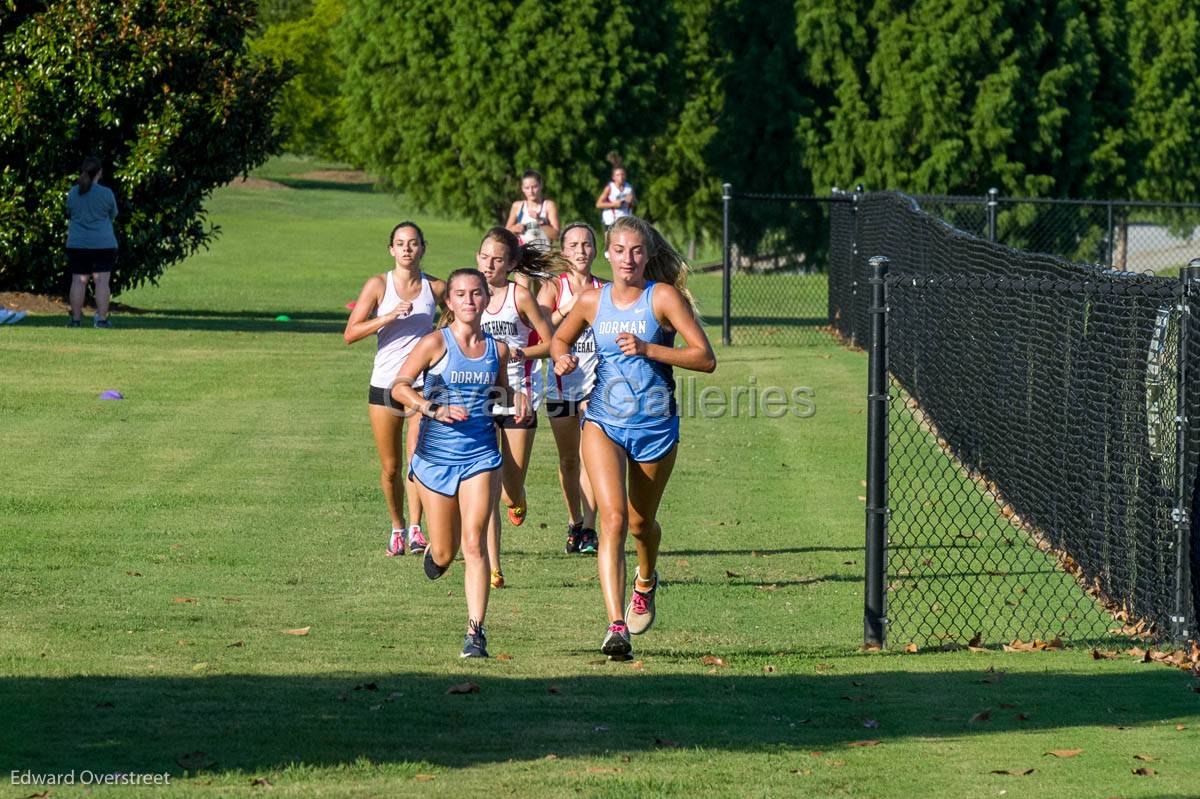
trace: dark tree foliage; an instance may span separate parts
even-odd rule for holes
[[[418,207],[463,215],[482,225],[502,220],[519,192],[519,177],[527,167],[543,172],[547,195],[559,201],[563,221],[579,217],[598,222],[594,201],[608,177],[607,153],[623,154],[633,183],[639,188],[647,151],[674,111],[661,90],[668,80],[674,35],[669,5],[651,0],[569,0],[552,4],[539,0],[497,0],[488,4],[465,0],[349,0],[338,37],[340,58],[345,64],[345,142],[353,154]]]
[[[247,56],[243,37],[253,22],[254,3],[249,0],[63,0],[41,3],[0,0],[0,187],[0,289],[61,290],[64,284],[66,227],[65,198],[85,155],[96,154],[106,162],[103,182],[115,192],[120,209],[116,230],[121,254],[113,288],[117,291],[158,279],[165,267],[204,247],[216,231],[205,223],[203,203],[210,192],[265,160],[278,147],[279,137],[271,125],[276,95],[287,77],[278,68]]]

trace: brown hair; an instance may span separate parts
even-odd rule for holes
[[[648,257],[644,273],[647,279],[672,285],[678,290],[691,308],[694,315],[699,317],[698,308],[694,298],[686,286],[687,278],[690,268],[687,262],[661,235],[654,227],[644,220],[635,216],[626,216],[617,218],[606,234],[606,250],[616,232],[629,231],[637,234],[642,240],[647,249]]]
[[[491,289],[484,274],[476,268],[459,268],[450,273],[446,280],[446,297],[448,302],[450,289],[453,283],[457,278],[470,276],[478,279],[484,291],[486,298],[490,299]],[[438,324],[438,328],[447,327],[454,319],[454,313],[447,307],[443,312]]]
[[[421,229],[415,222],[406,220],[399,223],[394,227],[389,235],[388,244],[389,248],[393,246],[396,232],[403,228],[410,228],[414,230],[421,246],[424,247],[426,243]]]
[[[100,159],[94,156],[88,156],[82,163],[80,175],[78,179],[79,194],[86,194],[91,188],[102,167],[102,163]]]
[[[533,286],[532,290],[535,295],[540,282],[551,278],[556,271],[563,271],[567,269],[565,259],[562,255],[536,247],[521,245],[515,234],[503,227],[496,226],[488,230],[480,242],[480,248],[489,240],[497,242],[508,249],[510,259],[514,265],[509,268],[508,272],[519,272],[529,277]]]

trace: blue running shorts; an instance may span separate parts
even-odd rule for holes
[[[497,469],[501,466],[501,456],[498,451],[486,455],[473,462],[458,464],[438,464],[425,459],[418,454],[413,454],[409,464],[409,478],[415,477],[421,484],[434,491],[445,496],[455,496],[461,482],[481,473]]]
[[[585,421],[597,426],[606,436],[625,451],[631,460],[641,463],[655,462],[665,457],[678,442],[680,437],[678,416],[671,416],[659,421],[631,428],[608,425],[593,419],[585,419]]]

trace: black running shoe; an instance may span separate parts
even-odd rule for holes
[[[566,543],[564,548],[565,554],[574,554],[580,552],[582,528],[582,521],[580,523],[569,525],[567,531]]]
[[[579,552],[582,554],[596,554],[598,546],[598,534],[593,528],[584,528],[580,534]]]
[[[465,638],[463,649],[460,658],[489,658],[486,648],[486,635],[484,629],[479,623],[472,619],[469,623],[469,630]]]
[[[445,566],[439,566],[434,562],[431,548],[426,548],[424,553],[423,564],[425,575],[431,580],[437,580],[449,569],[449,563]]]
[[[621,619],[610,624],[600,650],[605,654],[615,659],[628,657],[632,651],[629,631],[626,623]]]

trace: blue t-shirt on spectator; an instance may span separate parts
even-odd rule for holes
[[[67,209],[69,220],[67,247],[81,249],[117,249],[117,244],[112,223],[117,214],[117,207],[113,191],[94,182],[89,191],[81,195],[78,185],[72,187],[67,198]]]

